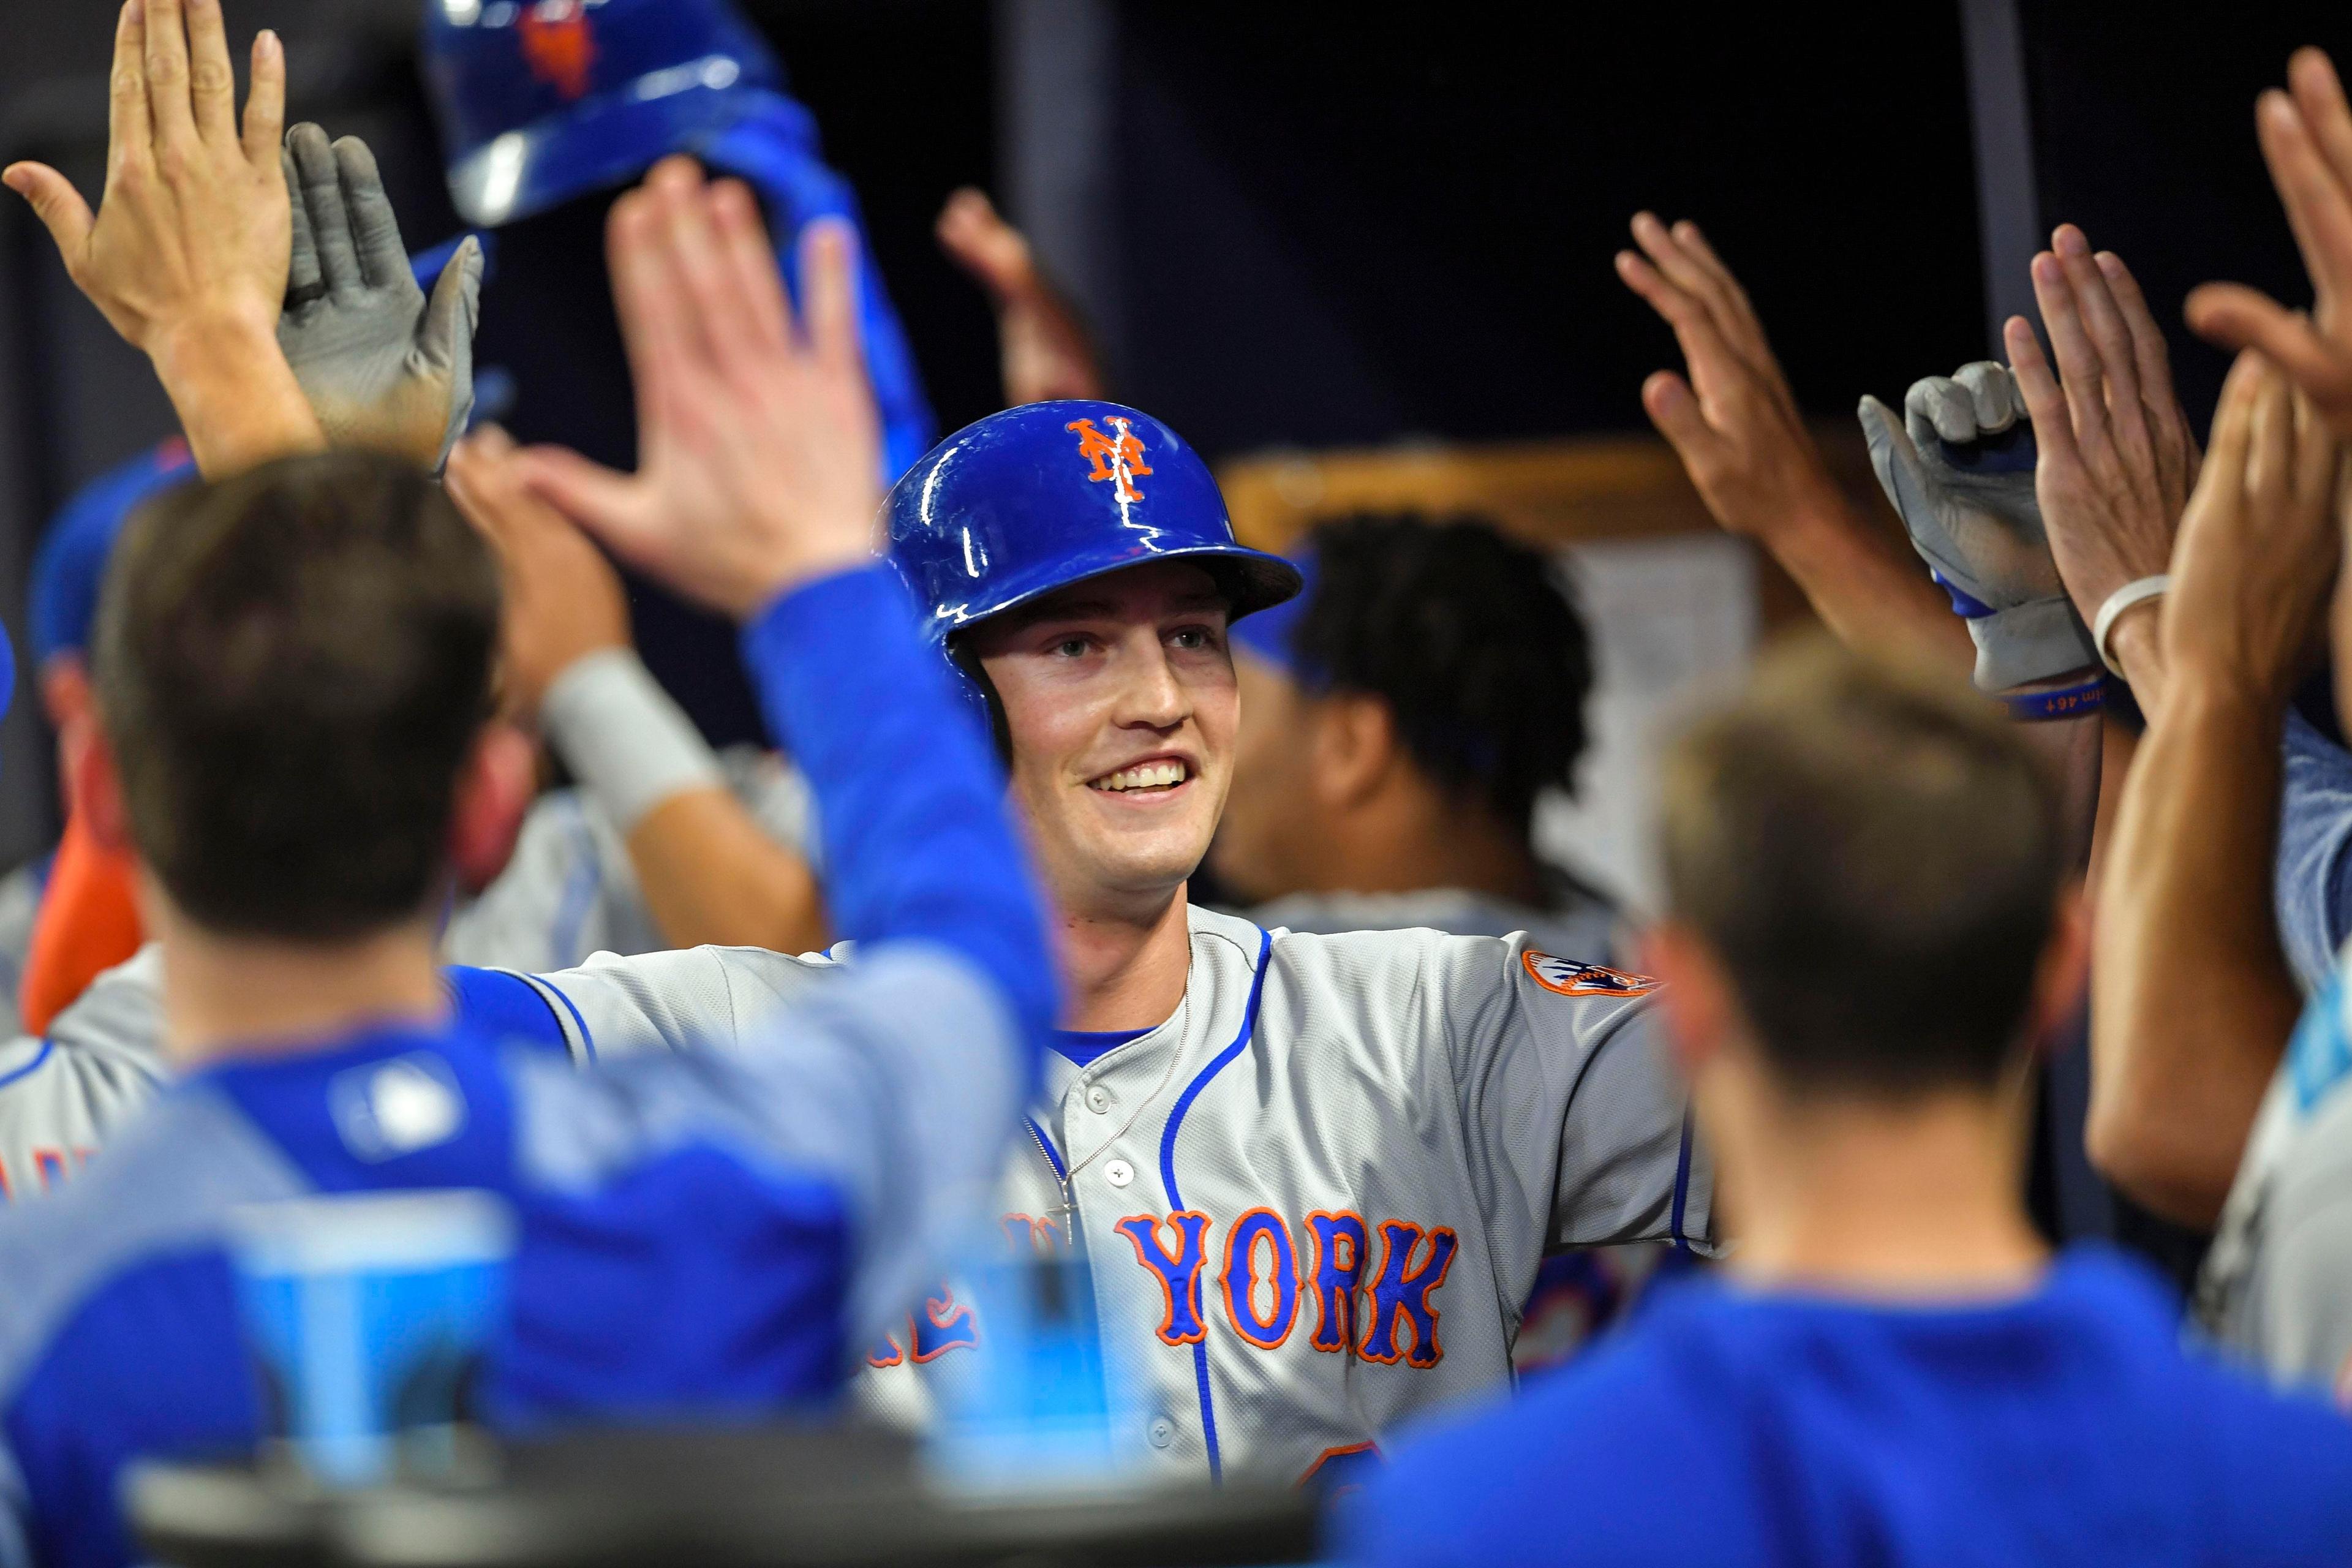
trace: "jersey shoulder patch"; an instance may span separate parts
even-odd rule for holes
[[[1528,948],[1521,957],[1528,974],[1545,989],[1567,997],[1599,996],[1636,997],[1657,990],[1662,983],[1652,977],[1559,957]]]

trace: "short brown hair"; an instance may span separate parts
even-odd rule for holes
[[[495,563],[429,475],[390,456],[349,451],[285,458],[218,482],[190,485],[153,501],[126,527],[109,568],[93,647],[97,700],[117,762],[133,842],[176,903],[196,922],[225,932],[301,940],[344,940],[416,915],[441,880],[457,777],[488,715],[499,605]]]
[[[1670,750],[1664,767],[1661,847],[1671,916],[1696,931],[1720,956],[1773,1069],[1793,1089],[1890,1096],[1996,1084],[2013,1058],[2066,872],[2056,784],[1995,707],[1960,684],[1916,669],[1872,664],[1820,638],[1772,654],[1738,700],[1696,722]]]

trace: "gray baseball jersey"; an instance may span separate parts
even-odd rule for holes
[[[1549,954],[1611,965],[1631,958],[1631,932],[1616,906],[1601,893],[1557,868],[1548,868],[1545,906],[1537,908],[1461,889],[1435,888],[1380,894],[1337,892],[1297,894],[1245,911],[1260,926],[1320,933],[1424,928],[1461,935],[1512,936],[1524,931],[1532,944]],[[1523,1305],[1512,1352],[1514,1371],[1520,1375],[1547,1371],[1573,1360],[1630,1310],[1672,1248],[1665,1243],[1636,1243],[1555,1254],[1542,1261],[1533,1290]]]
[[[1621,913],[1604,896],[1563,875],[1553,874],[1546,905],[1540,909],[1460,889],[1434,888],[1381,894],[1334,892],[1295,894],[1242,912],[1265,928],[1325,934],[1424,928],[1457,935],[1510,936],[1524,931],[1541,951],[1558,955],[1614,964],[1629,957]]]
[[[2340,960],[2335,975],[2310,1002],[2257,1116],[2196,1292],[2198,1316],[2222,1343],[2263,1366],[2282,1382],[2333,1384],[2340,1397],[2352,1396],[2352,1015],[2347,1015],[2347,964]]]
[[[1543,1254],[1556,1248],[1710,1235],[1712,1181],[1638,976],[1546,953],[1528,942],[1411,931],[1332,936],[1284,932],[1195,908],[1188,990],[1174,1018],[1081,1068],[1052,1056],[1028,1140],[1010,1153],[999,1198],[1009,1229],[1030,1236],[1076,1235],[1090,1258],[1101,1323],[1142,1384],[1149,1448],[1168,1469],[1192,1477],[1245,1471],[1294,1479],[1369,1448],[1406,1416],[1507,1381],[1519,1311]],[[577,1060],[646,1049],[725,1048],[829,967],[755,949],[707,949],[592,963],[533,980]],[[863,1398],[887,1415],[919,1422],[932,1403],[929,1384],[986,1354],[986,1328],[947,1283],[871,1354]]]
[[[454,913],[444,937],[443,952],[451,963],[530,971],[569,968],[603,951],[634,955],[669,947],[646,907],[625,842],[596,799],[583,788],[548,791],[532,805],[508,867],[480,896]],[[805,780],[778,756],[761,748],[738,745],[719,754],[728,785],[771,837],[806,854],[814,843],[813,805]]]
[[[161,1047],[156,987],[159,950],[151,944],[131,961],[100,975],[79,1000],[55,1018],[46,1037],[20,1037],[0,1046],[0,1196],[19,1201],[49,1190],[67,1178],[126,1119],[145,1107],[171,1075]]]

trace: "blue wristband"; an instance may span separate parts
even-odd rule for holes
[[[2009,697],[2003,700],[2012,719],[2025,723],[2074,719],[2095,713],[2105,709],[2105,678],[2095,678],[2078,685],[2033,693]]]

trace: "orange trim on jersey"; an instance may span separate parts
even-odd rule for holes
[[[1335,1459],[1369,1452],[1376,1456],[1381,1454],[1376,1441],[1367,1441],[1327,1448],[1294,1482],[1294,1489],[1304,1489],[1318,1476],[1326,1464]]]
[[[1649,994],[1664,984],[1653,977],[1566,959],[1528,948],[1522,954],[1521,963],[1529,977],[1543,988],[1566,997],[1605,996],[1633,997]],[[1543,964],[1561,965],[1565,971],[1558,980],[1543,973]]]
[[[1162,1286],[1165,1309],[1158,1337],[1170,1346],[1200,1343],[1205,1339],[1205,1315],[1202,1310],[1200,1276],[1205,1267],[1205,1237],[1212,1221],[1201,1211],[1184,1210],[1167,1215],[1165,1222],[1178,1230],[1181,1248],[1172,1258],[1160,1246],[1159,1232],[1162,1221],[1160,1215],[1142,1214],[1123,1217],[1115,1227],[1131,1240],[1139,1264]],[[1185,1275],[1189,1327],[1179,1331],[1179,1308],[1171,1278],[1178,1272]],[[1197,1228],[1183,1225],[1186,1220],[1199,1221]],[[1150,1255],[1145,1250],[1148,1237]]]
[[[1005,1231],[1008,1247],[1022,1238],[1013,1234],[1014,1225],[1020,1226],[1031,1248],[1041,1252],[1056,1253],[1059,1249],[1059,1226],[1055,1219],[1007,1211],[1000,1216],[1000,1223]]]
[[[971,1308],[957,1303],[950,1286],[944,1298],[926,1298],[922,1312],[931,1327],[950,1337],[929,1350],[923,1349],[923,1324],[909,1317],[910,1338],[915,1349],[912,1360],[918,1364],[926,1364],[958,1348],[978,1348],[980,1335]]]
[[[1346,1209],[1336,1211],[1314,1210],[1305,1216],[1304,1226],[1315,1247],[1315,1267],[1304,1272],[1316,1296],[1318,1322],[1310,1342],[1315,1349],[1328,1353],[1351,1353],[1360,1315],[1357,1298],[1361,1287],[1365,1248],[1369,1247],[1373,1229],[1360,1214]],[[1333,1241],[1349,1241],[1355,1255],[1335,1269],[1349,1281],[1340,1298],[1345,1321],[1335,1326],[1331,1321],[1329,1294],[1323,1286],[1323,1237],[1314,1222],[1318,1219],[1331,1221],[1336,1227],[1341,1220],[1352,1220],[1362,1236],[1335,1229]]]
[[[885,1342],[892,1353],[887,1358],[869,1352],[866,1358],[867,1365],[879,1368],[901,1365],[905,1360],[906,1352],[900,1346],[895,1335],[886,1335]],[[909,1320],[909,1336],[911,1339],[911,1320]]]
[[[1303,1282],[1297,1271],[1297,1247],[1285,1218],[1273,1208],[1259,1206],[1245,1211],[1230,1224],[1220,1285],[1229,1320],[1236,1333],[1248,1343],[1264,1350],[1278,1349],[1291,1334],[1299,1317]],[[1276,1316],[1281,1323],[1280,1335],[1265,1338],[1255,1312],[1255,1257],[1257,1237],[1262,1237],[1276,1248],[1275,1269],[1268,1275],[1276,1290]],[[1250,1239],[1249,1252],[1243,1258],[1242,1295],[1235,1295],[1235,1247],[1246,1235]],[[1247,1222],[1261,1215],[1273,1222],[1276,1230],[1249,1231]],[[1279,1271],[1286,1255],[1289,1266],[1286,1298],[1282,1291],[1285,1282]]]

